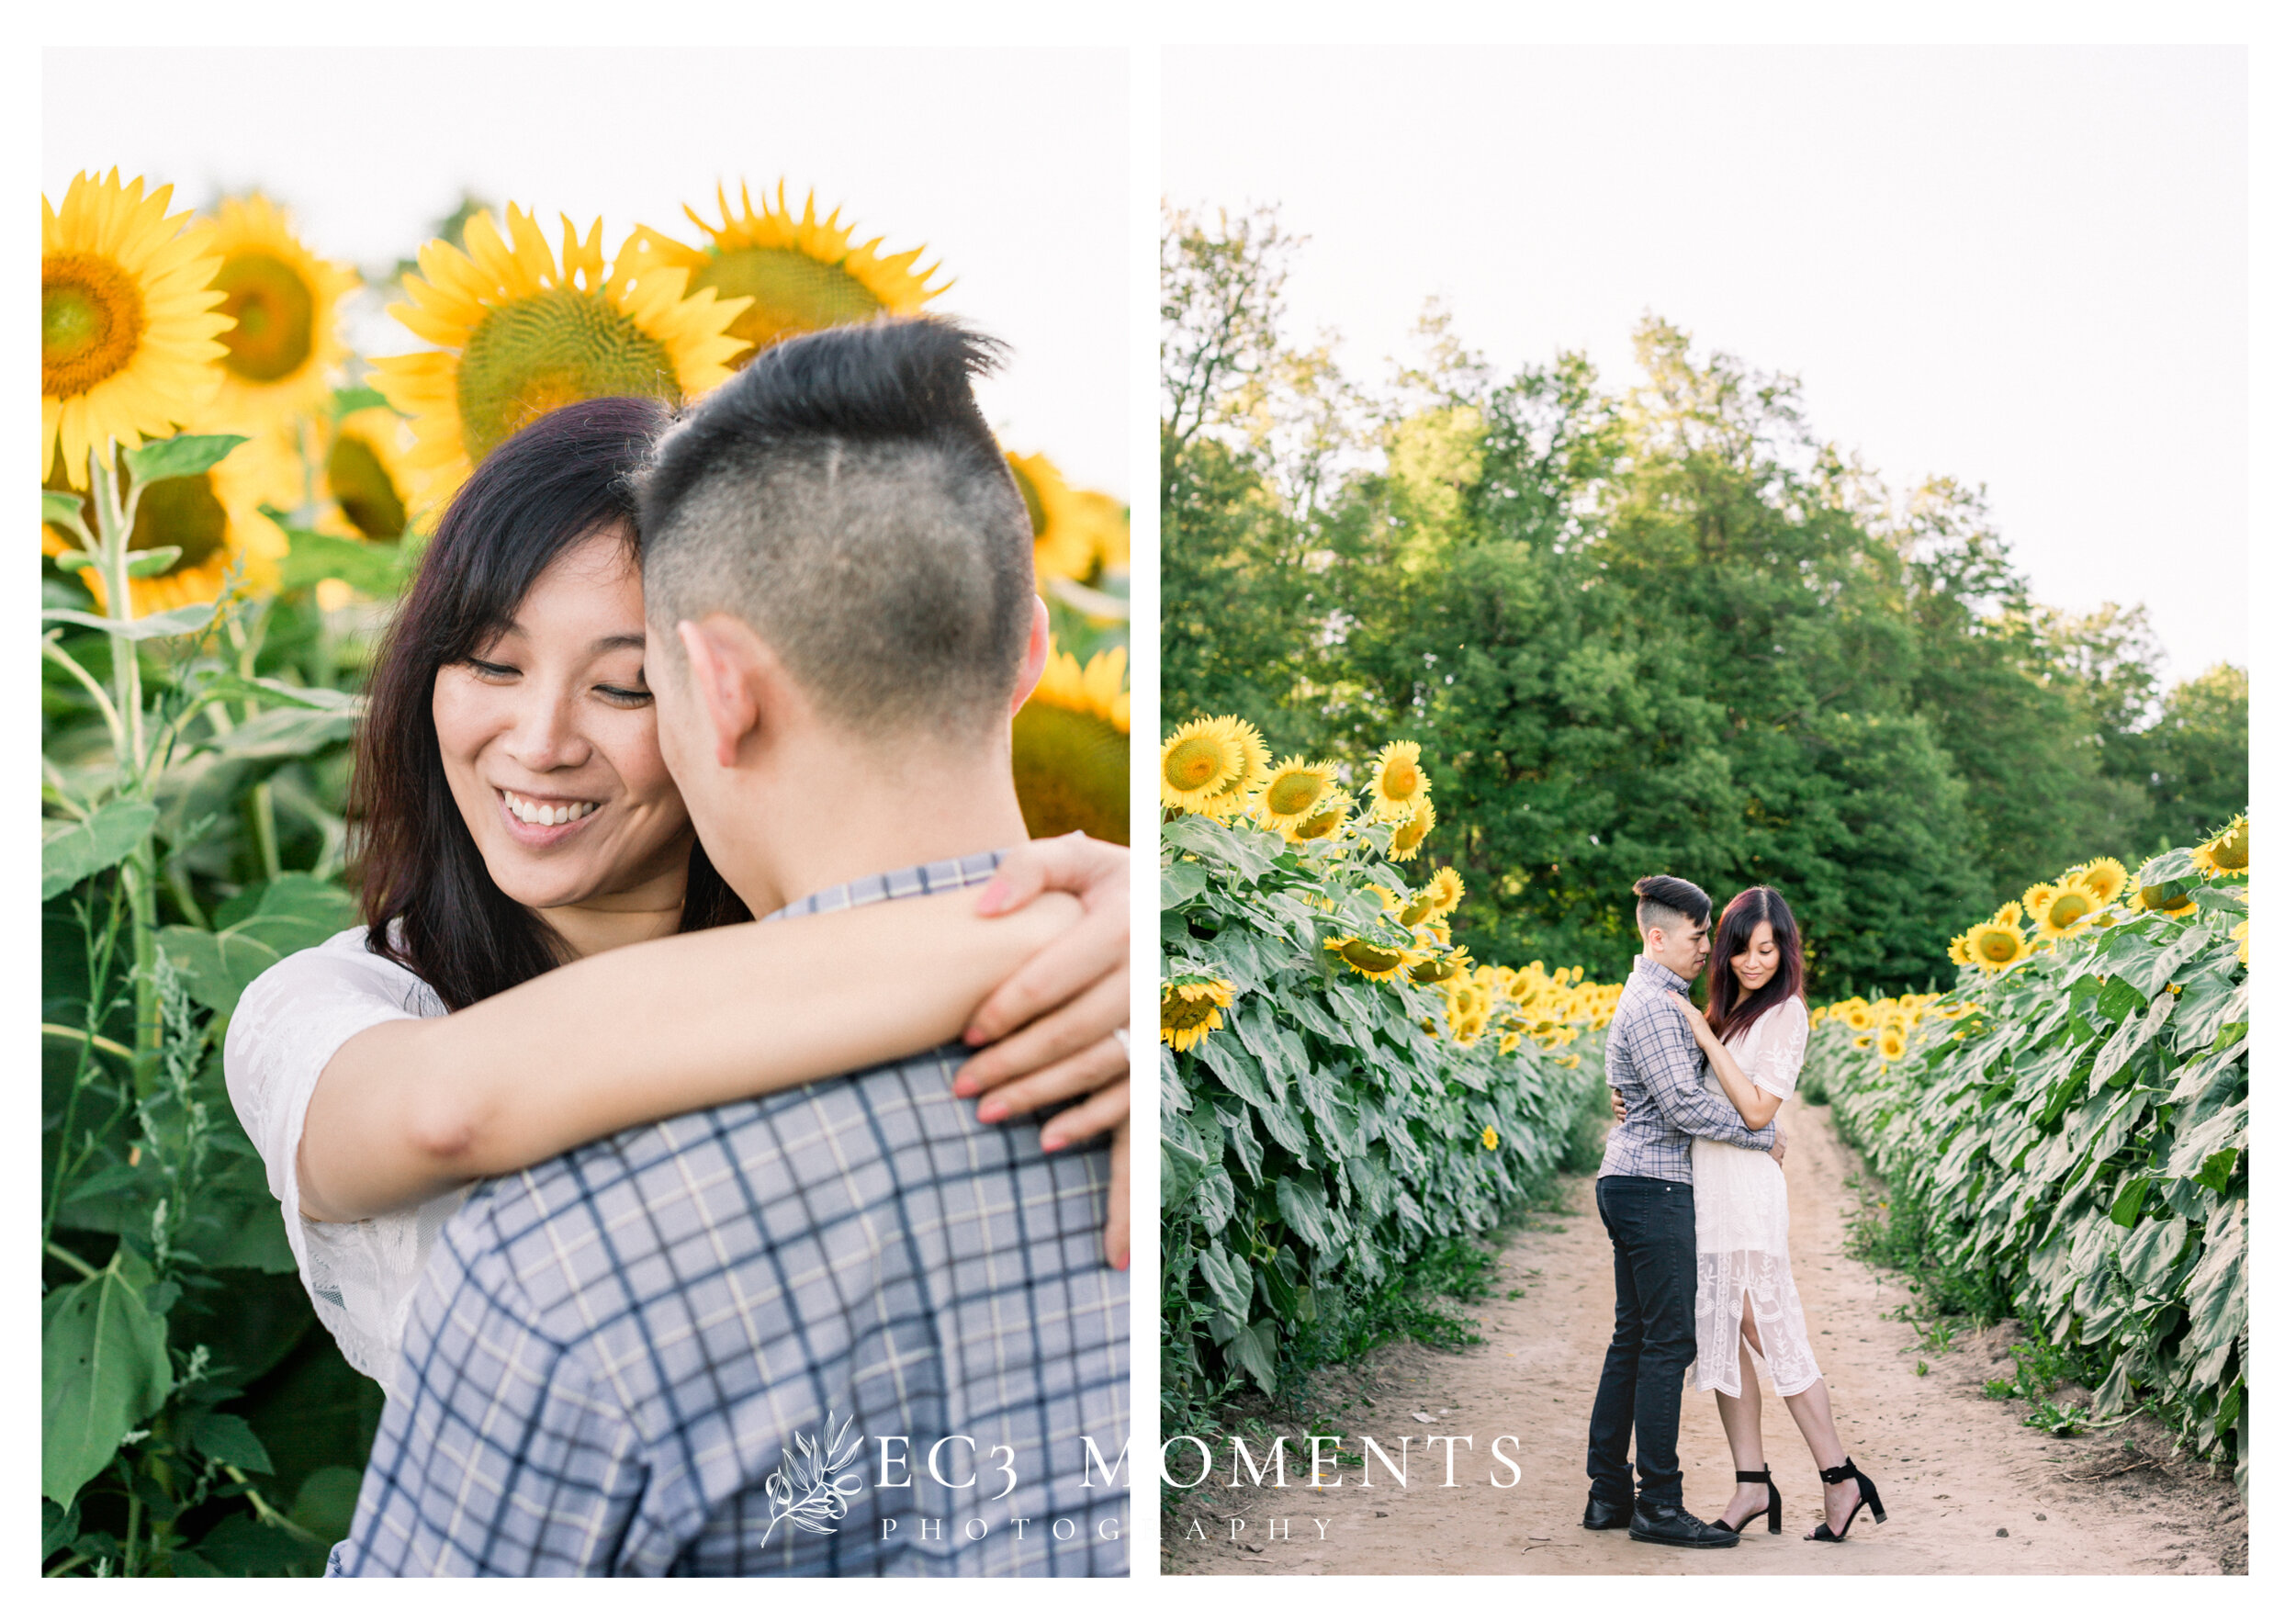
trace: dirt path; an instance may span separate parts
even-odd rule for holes
[[[1610,1254],[1585,1177],[1566,1185],[1571,1213],[1541,1219],[1502,1255],[1499,1297],[1472,1307],[1485,1343],[1458,1355],[1399,1345],[1323,1378],[1314,1392],[1313,1417],[1335,1417],[1394,1452],[1410,1436],[1407,1489],[1373,1461],[1369,1491],[1355,1438],[1343,1488],[1310,1492],[1295,1435],[1290,1486],[1229,1489],[1233,1461],[1223,1452],[1214,1485],[1176,1499],[1165,1518],[1165,1569],[1176,1573],[2212,1573],[2246,1570],[2246,1515],[2231,1482],[2169,1456],[2167,1435],[2144,1418],[2111,1432],[2062,1440],[2022,1426],[2023,1404],[1984,1398],[1983,1381],[2012,1370],[2002,1333],[1937,1354],[1889,1313],[1908,1299],[1902,1284],[1845,1255],[1842,1245],[1858,1201],[1849,1153],[1833,1134],[1827,1111],[1795,1099],[1784,1113],[1795,1276],[1845,1446],[1878,1486],[1892,1517],[1878,1528],[1862,1514],[1849,1544],[1829,1548],[1800,1540],[1822,1512],[1815,1466],[1782,1402],[1764,1390],[1764,1431],[1786,1508],[1784,1536],[1767,1537],[1759,1520],[1735,1548],[1690,1553],[1581,1529],[1585,1426],[1613,1311]],[[1730,1493],[1733,1467],[1710,1395],[1686,1391],[1680,1440],[1689,1508],[1711,1517]],[[1520,1483],[1494,1487],[1491,1439],[1519,1435]],[[1444,1489],[1442,1443],[1423,1462],[1428,1434],[1473,1436],[1457,1448],[1457,1488]],[[1186,1446],[1173,1449],[1170,1469],[1185,1480],[1201,1465]]]

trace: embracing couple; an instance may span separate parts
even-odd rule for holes
[[[1125,851],[1076,838],[1030,844],[1012,785],[1008,724],[1048,658],[1026,508],[971,391],[994,346],[954,324],[914,319],[816,333],[778,345],[681,417],[646,399],[593,400],[546,414],[491,453],[451,501],[377,660],[352,782],[366,922],[263,974],[240,1000],[225,1042],[230,1093],[282,1203],[290,1246],[321,1322],[388,1398],[351,1530],[329,1574],[1117,1574],[1125,1570],[1125,1490],[1108,1467],[1127,1441]]]
[[[1806,1539],[1840,1542],[1862,1506],[1886,1519],[1878,1491],[1843,1450],[1812,1349],[1789,1262],[1783,1136],[1772,1121],[1797,1082],[1809,1030],[1799,932],[1781,895],[1765,885],[1743,891],[1726,908],[1710,941],[1712,902],[1698,886],[1670,875],[1638,881],[1636,923],[1642,948],[1620,996],[1605,1047],[1615,1123],[1596,1181],[1597,1208],[1615,1250],[1615,1321],[1590,1422],[1587,1468],[1592,1484],[1582,1525],[1593,1530],[1626,1528],[1635,1540],[1687,1548],[1734,1547],[1747,1524],[1765,1514],[1770,1534],[1781,1533],[1784,1505],[1765,1459],[1754,1357],[1759,1353],[1812,1454],[1824,1486],[1825,1519]],[[1697,1389],[1714,1390],[1736,1466],[1736,1492],[1715,1521],[1686,1512],[1676,1447],[1684,1371],[1694,1367]],[[1683,995],[1702,968],[1710,974],[1704,1013]],[[1640,1488],[1627,1467],[1631,1433]]]

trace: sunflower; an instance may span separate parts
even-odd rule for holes
[[[1313,813],[1337,788],[1337,769],[1329,761],[1308,762],[1296,754],[1278,763],[1257,796],[1260,826],[1287,834]]]
[[[1500,1142],[1499,1134],[1493,1127],[1486,1126],[1481,1135],[1481,1144],[1486,1151],[1494,1151],[1499,1147]]]
[[[1863,1003],[1854,1003],[1842,1007],[1840,1012],[1840,1020],[1852,1030],[1861,1033],[1868,1032],[1874,1029],[1875,1020],[1871,1009]]]
[[[2189,890],[2171,895],[2167,884],[2140,886],[2137,898],[2138,909],[2168,917],[2187,916],[2198,911],[2198,904]]]
[[[1049,459],[1041,454],[1023,457],[1007,451],[1007,459],[1028,512],[1034,542],[1035,566],[1040,578],[1085,579],[1092,570],[1097,553],[1097,538],[1087,508]]]
[[[1210,1032],[1224,1027],[1221,1009],[1232,1006],[1235,985],[1223,979],[1167,982],[1162,988],[1160,1005],[1160,1038],[1176,1053],[1184,1052],[1203,1040]]]
[[[1464,897],[1464,885],[1462,877],[1455,868],[1445,866],[1436,871],[1424,892],[1432,898],[1434,915],[1446,917],[1460,905]]]
[[[1390,980],[1406,972],[1421,956],[1412,949],[1390,946],[1352,935],[1339,935],[1327,938],[1323,942],[1324,949],[1334,952],[1348,968],[1364,978],[1376,982]]]
[[[2206,878],[2237,875],[2248,870],[2248,818],[2245,812],[2204,844],[2191,850],[2191,858],[2195,868]]]
[[[1894,1023],[1884,1028],[1878,1037],[1876,1044],[1885,1061],[1893,1062],[1904,1058],[1909,1047],[1909,1039],[1904,1028]]]
[[[2032,954],[2034,945],[2016,920],[2002,921],[1998,917],[1973,929],[1968,935],[1968,951],[1976,964],[1988,972],[1998,972],[2014,965]]]
[[[1221,728],[1241,749],[1241,763],[1232,774],[1209,787],[1214,800],[1205,814],[1225,816],[1244,811],[1250,796],[1267,781],[1270,754],[1261,733],[1253,724],[1232,715],[1218,717],[1210,724]]]
[[[1392,741],[1383,748],[1374,762],[1370,795],[1370,814],[1375,820],[1398,823],[1411,816],[1430,785],[1420,763],[1421,746],[1416,741]]]
[[[73,178],[61,210],[42,197],[41,469],[44,478],[60,455],[69,488],[86,488],[91,449],[110,467],[114,443],[132,449],[146,436],[163,437],[211,400],[223,374],[213,363],[226,353],[216,338],[232,323],[215,309],[223,296],[210,286],[218,269],[211,226],[165,212],[173,187],[163,186],[146,196],[141,177],[122,186],[116,169],[102,180],[86,172]]]
[[[1974,961],[1969,952],[1969,931],[1965,930],[1954,936],[1949,943],[1948,953],[1950,961],[1957,966],[1970,966]]]
[[[1113,497],[1095,490],[1078,490],[1074,492],[1080,508],[1081,519],[1091,539],[1096,570],[1104,575],[1128,575],[1130,567],[1129,511]]]
[[[1129,694],[1122,686],[1128,652],[1118,647],[1102,651],[1081,668],[1073,655],[1055,649],[1035,691],[1014,717],[1011,730],[1014,783],[1031,838],[1055,837],[1076,829],[1109,843],[1129,842]]]
[[[2231,937],[2238,942],[2238,960],[2244,966],[2249,963],[2249,919],[2244,918],[2232,929]]]
[[[2013,900],[2004,904],[1993,916],[1990,921],[1997,924],[2011,927],[2021,927],[2023,909],[2020,901]]]
[[[2047,884],[2034,886],[2025,896],[2026,907],[2041,938],[2053,940],[2065,938],[2082,930],[2100,908],[2093,894],[2084,887]]]
[[[1224,798],[1225,784],[1239,778],[1244,771],[1244,753],[1242,741],[1230,729],[1227,717],[1192,721],[1173,731],[1165,740],[1159,760],[1158,772],[1161,801],[1166,807],[1185,812],[1208,813]]]
[[[212,247],[221,261],[211,286],[224,296],[220,310],[232,322],[223,333],[223,378],[212,408],[213,416],[234,431],[259,434],[287,416],[319,406],[328,395],[330,373],[348,354],[335,331],[338,301],[360,284],[356,272],[316,257],[291,233],[285,214],[259,193],[242,198],[226,198],[217,208]]]
[[[1463,948],[1454,948],[1439,953],[1432,951],[1425,952],[1407,971],[1412,981],[1423,985],[1441,985],[1459,978],[1471,971],[1471,961]]]
[[[321,470],[323,490],[330,505],[321,526],[366,540],[396,541],[418,514],[411,502],[417,478],[410,460],[415,441],[408,421],[388,407],[370,407],[345,413],[328,438]]]
[[[181,553],[164,573],[129,580],[129,616],[140,616],[217,599],[236,568],[239,589],[259,592],[276,590],[288,545],[285,533],[261,509],[278,502],[284,480],[293,473],[278,448],[256,440],[239,446],[205,473],[148,484],[142,489],[128,545],[132,551],[177,546]],[[111,613],[106,582],[97,569],[84,568],[77,573],[102,613]],[[55,556],[68,548],[54,529],[44,529],[43,549]],[[83,521],[94,534],[96,523],[92,495],[82,495]],[[126,474],[121,468],[114,473],[125,493]]]
[[[493,447],[537,417],[578,400],[613,395],[643,395],[671,400],[701,395],[726,379],[743,344],[726,331],[742,307],[705,288],[686,295],[684,270],[645,263],[631,239],[608,270],[602,250],[602,221],[594,221],[586,239],[562,215],[562,253],[555,257],[532,214],[510,206],[507,242],[490,212],[478,214],[465,226],[463,249],[434,239],[418,251],[420,272],[402,278],[410,301],[390,307],[403,326],[439,348],[377,359],[375,381],[391,405],[412,420],[416,444],[409,460],[423,479],[421,499],[442,504]]]
[[[1423,794],[1414,804],[1407,818],[1398,823],[1393,830],[1388,853],[1390,859],[1406,860],[1414,856],[1435,824],[1435,813],[1431,799]]]
[[[2124,865],[2114,858],[2104,857],[2067,872],[2060,880],[2061,884],[2081,887],[2095,896],[2099,906],[2110,906],[2119,899],[2127,887],[2129,874]]]
[[[801,218],[787,207],[785,182],[778,185],[770,208],[762,192],[753,200],[745,182],[737,213],[720,186],[717,197],[721,223],[713,227],[689,205],[684,213],[708,240],[695,248],[642,226],[635,235],[640,264],[676,268],[692,278],[682,285],[692,291],[712,290],[722,299],[748,299],[727,329],[745,365],[766,348],[798,333],[892,315],[914,314],[948,287],[929,286],[938,265],[915,272],[922,246],[896,255],[881,254],[882,237],[854,247],[854,227],[839,224],[838,209],[819,220],[810,191]]]
[[[1433,913],[1433,898],[1423,889],[1403,899],[1396,910],[1397,918],[1407,927],[1414,927],[1427,920]]]
[[[1335,794],[1289,829],[1284,836],[1292,842],[1300,843],[1329,837],[1338,830],[1353,809],[1352,798],[1343,793]]]

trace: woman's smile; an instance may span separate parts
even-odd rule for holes
[[[512,837],[529,850],[550,849],[587,828],[601,808],[601,801],[522,794],[498,787],[496,791]]]

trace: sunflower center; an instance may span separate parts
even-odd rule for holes
[[[1211,738],[1197,737],[1183,741],[1171,750],[1165,763],[1165,776],[1173,787],[1186,791],[1199,790],[1221,773],[1224,766],[1223,749]]]
[[[647,396],[673,400],[679,396],[675,367],[665,347],[641,331],[635,321],[595,296],[554,287],[490,310],[470,333],[456,370],[456,397],[465,451],[474,464],[524,425],[553,410],[584,400],[614,396]]]
[[[1266,805],[1273,814],[1296,816],[1312,808],[1323,789],[1322,780],[1311,772],[1293,771],[1279,774],[1266,791]]]
[[[369,445],[351,434],[339,434],[329,451],[325,472],[329,491],[355,528],[367,539],[395,539],[405,531],[407,516],[404,501],[394,489],[381,460]]]
[[[1380,776],[1380,793],[1390,800],[1408,800],[1417,794],[1423,785],[1423,776],[1414,763],[1400,758],[1390,762]]]
[[[291,376],[309,362],[313,352],[314,300],[311,287],[294,267],[270,253],[251,251],[225,259],[211,287],[225,293],[219,311],[235,323],[219,337],[226,348],[225,366],[241,378],[258,383],[272,383]]]
[[[209,474],[169,479],[146,486],[140,497],[129,543],[130,549],[146,550],[170,546],[181,548],[181,556],[161,579],[199,568],[224,547],[228,534],[228,512],[212,490]],[[81,502],[84,522],[92,535],[96,532],[97,523],[92,493],[74,492]],[[124,467],[115,470],[123,500],[126,492],[127,477]]]
[[[1393,841],[1396,849],[1402,851],[1408,851],[1416,848],[1430,829],[1421,818],[1415,817],[1398,829]]]
[[[1339,954],[1353,965],[1367,971],[1383,973],[1393,969],[1403,960],[1401,951],[1385,949],[1363,940],[1350,940],[1342,947]]]
[[[2248,829],[2245,827],[2236,827],[2219,838],[2210,849],[2214,861],[2229,870],[2236,871],[2245,869],[2248,863]]]
[[[134,355],[146,326],[142,299],[131,277],[107,259],[90,253],[69,253],[44,256],[42,263],[42,392],[48,398],[65,399],[84,394],[128,366]]]
[[[1423,894],[1412,898],[1402,907],[1399,914],[1400,920],[1408,927],[1416,925],[1424,919],[1433,907],[1433,897]]]
[[[1335,806],[1311,816],[1299,824],[1295,831],[1302,839],[1315,839],[1326,836],[1335,828],[1342,818],[1343,811]]]
[[[714,288],[721,298],[749,297],[753,302],[727,327],[728,335],[757,344],[739,365],[782,339],[806,332],[874,318],[884,307],[867,288],[838,266],[822,264],[794,248],[739,248],[721,253],[692,276],[689,289]]]
[[[1986,961],[1998,963],[2007,962],[2016,954],[2016,943],[2013,938],[2005,931],[1987,931],[1975,942],[1978,954]]]
[[[2074,891],[2059,896],[2050,906],[2047,915],[2051,926],[2062,929],[2069,926],[2086,915],[2091,908],[2090,897],[2084,891]]]
[[[1216,1004],[1210,1000],[1199,1001],[1175,994],[1164,998],[1160,1014],[1161,1023],[1167,1029],[1176,1031],[1194,1030],[1207,1024],[1218,1010]]]

